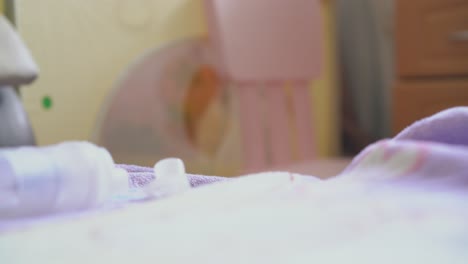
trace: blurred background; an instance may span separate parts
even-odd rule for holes
[[[79,1],[75,0],[9,1],[0,1],[0,9],[14,24],[41,70],[37,81],[20,89],[20,98],[29,117],[37,144],[46,145],[68,140],[89,140],[109,148],[117,162],[152,165],[156,159],[166,156],[179,156],[185,158],[191,172],[225,175],[237,174],[245,165],[245,138],[235,85],[225,80],[216,52],[226,36],[215,31],[222,27],[225,13],[218,13],[218,24],[210,20],[212,10],[202,0],[125,0]],[[314,40],[321,43],[316,56],[322,70],[308,80],[310,93],[308,109],[313,130],[314,160],[334,160],[352,156],[374,141],[391,136],[414,121],[447,107],[466,104],[468,100],[468,60],[467,31],[468,3],[464,0],[405,1],[401,0],[317,0],[317,15],[310,16],[310,28],[318,27]],[[291,133],[284,132],[293,150],[302,147]],[[292,123],[277,123],[282,127],[293,127]],[[299,161],[296,154],[288,164]],[[286,91],[292,90],[285,81]],[[288,109],[297,109],[289,103]]]

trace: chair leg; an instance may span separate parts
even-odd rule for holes
[[[248,172],[259,171],[266,168],[267,164],[265,130],[262,121],[261,104],[260,89],[261,87],[249,84],[240,84],[237,90],[238,94],[240,117],[240,122],[244,152],[244,167]]]
[[[289,120],[288,111],[287,97],[285,89],[285,84],[280,81],[279,83],[269,84],[265,87],[265,98],[267,103],[266,112],[266,119],[268,123],[267,129],[271,156],[271,162],[273,166],[278,166],[285,165],[292,161],[292,153],[290,141],[290,125],[288,121]]]
[[[300,159],[314,159],[316,156],[316,146],[314,129],[313,125],[314,121],[312,116],[311,103],[308,82],[295,82],[292,88],[294,111],[297,134],[297,138],[299,155]]]

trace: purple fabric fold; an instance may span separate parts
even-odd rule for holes
[[[130,188],[139,188],[144,186],[148,184],[157,178],[157,175],[154,175],[153,168],[134,165],[122,164],[118,164],[117,167],[126,170],[129,174],[129,180]],[[196,187],[217,182],[230,180],[232,178],[228,178],[216,176],[209,176],[203,175],[187,174],[187,177],[192,187]]]
[[[426,141],[442,143],[452,145],[463,145],[468,146],[468,107],[455,107],[440,112],[436,114],[417,121],[405,129],[394,138],[396,140],[407,140]]]
[[[398,182],[400,187],[411,185],[421,188],[430,188],[441,190],[448,190],[453,192],[462,190],[466,192],[468,185],[468,107],[457,107],[443,111],[414,123],[405,129],[394,138],[382,140],[369,146],[353,159],[351,163],[339,177],[368,181]]]

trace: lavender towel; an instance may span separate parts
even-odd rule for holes
[[[117,167],[124,169],[129,173],[129,182],[130,188],[138,188],[142,187],[146,185],[152,181],[158,176],[153,174],[153,168],[134,165],[118,164]],[[229,180],[229,178],[220,177],[214,176],[196,175],[192,174],[187,174],[187,177],[192,187],[195,187],[207,184],[215,183],[216,182]]]

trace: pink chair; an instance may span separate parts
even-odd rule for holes
[[[220,59],[221,73],[234,87],[238,97],[245,159],[245,166],[248,171],[263,170],[269,167],[289,164],[297,158],[302,160],[315,158],[316,153],[309,87],[310,80],[318,76],[323,63],[322,22],[320,14],[320,1],[314,0],[205,0],[209,23],[209,34]],[[290,138],[296,138],[297,151],[295,156]],[[290,93],[286,93],[286,83],[291,85]],[[294,118],[290,119],[290,112]]]

